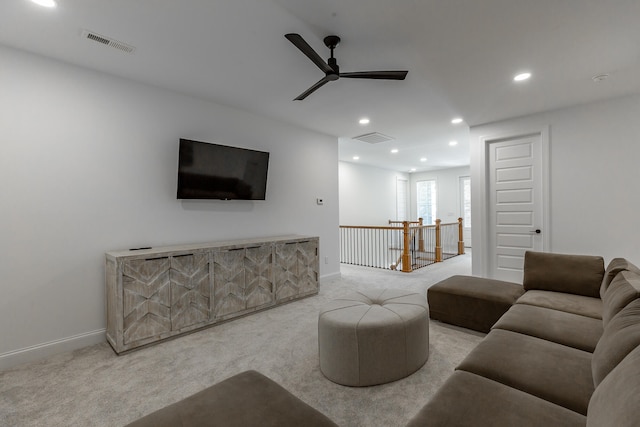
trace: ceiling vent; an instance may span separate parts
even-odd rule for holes
[[[82,38],[94,41],[102,44],[109,47],[128,53],[132,53],[135,49],[135,47],[108,37],[104,36],[88,30],[83,30],[82,34]]]
[[[394,140],[395,139],[385,135],[377,132],[373,132],[371,133],[365,134],[358,136],[352,138],[352,139],[361,141],[366,142],[372,144],[376,144],[380,143]]]

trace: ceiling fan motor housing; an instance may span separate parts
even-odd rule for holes
[[[323,40],[325,45],[329,48],[331,52],[331,56],[327,62],[329,66],[333,69],[334,73],[328,72],[326,74],[329,79],[333,81],[339,79],[339,67],[333,53],[334,50],[341,41],[340,37],[335,35],[328,35]]]
[[[341,40],[339,36],[333,35],[329,35],[324,38],[324,43],[327,47],[333,51],[334,48],[339,44]]]
[[[333,69],[334,73],[327,73],[327,76],[335,76],[335,79],[334,79],[330,77],[331,80],[337,80],[339,76],[339,67],[337,63],[337,61],[332,55],[332,57],[328,59],[328,65]]]

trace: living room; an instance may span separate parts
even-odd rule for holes
[[[320,285],[340,277],[338,232],[341,203],[337,130],[323,130],[253,112],[221,93],[219,103],[193,92],[163,87],[162,81],[145,82],[111,71],[110,62],[122,61],[113,52],[102,58],[82,40],[76,47],[94,60],[96,65],[78,65],[61,50],[51,49],[39,37],[38,26],[52,19],[26,5],[0,5],[0,82],[0,127],[4,132],[0,148],[0,192],[3,196],[0,282],[4,291],[0,304],[0,371],[105,342],[104,253],[110,250],[291,234],[320,236]],[[494,103],[510,114],[469,119],[470,173],[472,185],[472,274],[486,276],[486,193],[482,138],[545,130],[549,143],[547,246],[544,251],[601,255],[607,260],[621,256],[640,263],[639,233],[632,222],[640,208],[633,186],[640,181],[640,170],[635,164],[640,152],[640,105],[639,58],[635,25],[637,6],[620,1],[610,10],[628,43],[612,47],[615,36],[597,47],[570,39],[575,55],[586,59],[579,81],[592,99],[560,105],[534,92],[527,92],[534,110],[524,112],[508,102],[506,85],[494,87],[495,97],[478,99],[473,108]],[[181,201],[175,195],[178,139],[187,138],[271,152],[266,202]],[[286,31],[308,31],[308,40],[320,30],[298,18],[286,28],[293,15],[247,0],[241,7],[255,7],[251,15],[272,16],[281,42]],[[283,96],[289,103],[299,88],[317,77],[303,72]],[[176,74],[187,72],[178,55],[174,63],[152,64]],[[606,57],[609,69],[588,68],[610,49],[616,58]],[[362,67],[393,67],[393,54],[379,65],[371,58]],[[242,64],[241,54],[225,50],[225,62]],[[605,72],[611,75],[607,81],[593,82],[590,76]],[[230,93],[242,85],[241,79],[228,81]],[[60,11],[71,13],[69,3],[60,1]],[[548,63],[561,65],[563,57],[547,58]],[[127,13],[117,9],[109,11],[124,20]],[[278,63],[268,64],[267,71],[276,73]],[[208,77],[228,80],[228,73]],[[96,28],[108,34],[117,28]],[[477,94],[475,86],[467,88],[472,95]],[[608,29],[595,31],[600,38]],[[304,100],[294,108],[305,109]],[[99,24],[95,19],[81,25]],[[494,9],[502,2],[491,2]]]

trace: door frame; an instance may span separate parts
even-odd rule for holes
[[[477,225],[472,228],[472,240],[475,244],[476,250],[472,251],[473,257],[473,274],[482,277],[488,277],[491,271],[490,264],[492,249],[489,243],[489,208],[489,180],[491,171],[489,169],[489,149],[491,144],[511,139],[536,135],[540,136],[542,154],[542,180],[543,222],[542,244],[544,252],[551,252],[550,178],[550,156],[549,125],[536,129],[515,129],[508,132],[480,137],[476,145],[477,171],[471,174],[472,200],[472,223]]]

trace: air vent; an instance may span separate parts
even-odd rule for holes
[[[128,53],[132,53],[135,49],[135,47],[108,37],[104,36],[88,30],[84,30],[82,34],[83,38],[97,42],[109,47]]]
[[[394,140],[395,139],[385,135],[377,132],[365,134],[358,136],[352,138],[352,139],[361,141],[366,142],[372,144],[376,144],[380,143]]]

